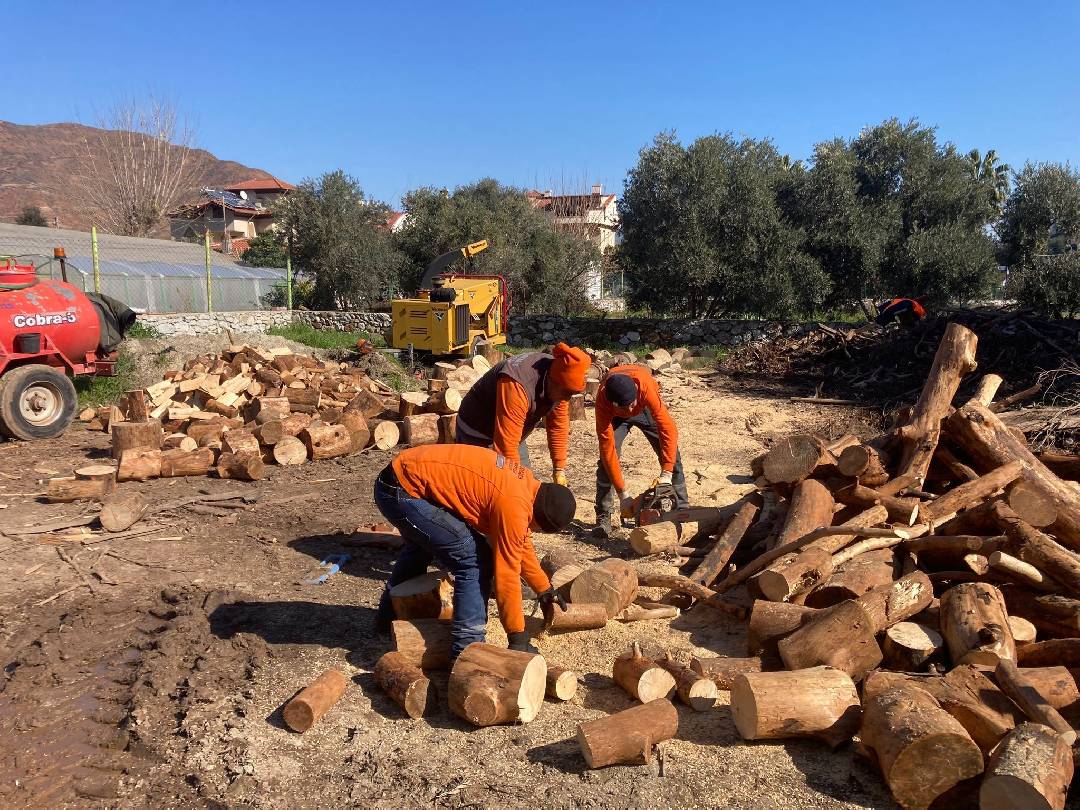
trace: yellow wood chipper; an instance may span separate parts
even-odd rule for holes
[[[393,300],[392,307],[391,346],[398,349],[410,349],[435,355],[471,356],[481,342],[498,345],[506,343],[510,297],[505,278],[499,275],[459,274],[447,269],[459,258],[467,261],[488,247],[486,239],[440,255],[429,264],[421,281],[417,297]]]

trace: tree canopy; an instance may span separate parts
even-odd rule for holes
[[[28,205],[23,208],[15,220],[15,224],[21,225],[43,227],[47,227],[48,223],[46,218],[40,208],[35,205]]]
[[[268,232],[257,236],[251,239],[248,247],[240,257],[243,262],[254,267],[282,268],[286,267],[286,249],[280,237],[272,232]]]

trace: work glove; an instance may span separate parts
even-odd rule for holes
[[[568,487],[568,480],[564,470],[555,468],[553,476],[553,482],[557,485]]]
[[[553,604],[558,605],[564,612],[567,608],[567,604],[563,596],[557,592],[553,587],[538,595],[539,604],[544,611],[550,610]]]
[[[618,493],[620,504],[620,517],[629,519],[634,517],[635,507],[635,500],[633,497],[627,496],[625,492],[623,491]]]
[[[673,472],[662,472],[656,480],[656,485],[665,485],[669,486],[672,485]]]
[[[530,643],[530,637],[527,631],[520,631],[508,634],[508,649],[535,654],[539,654],[539,650]]]

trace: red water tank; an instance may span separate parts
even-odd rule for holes
[[[55,365],[68,365],[76,374],[84,371],[80,367],[91,361],[98,348],[101,328],[96,309],[82,291],[65,282],[37,278],[34,274],[34,267],[0,263],[0,373],[6,365],[39,356],[39,362]]]

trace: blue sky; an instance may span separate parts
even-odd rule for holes
[[[808,157],[815,142],[893,117],[917,117],[963,150],[996,148],[1004,161],[1019,167],[1026,161],[1080,161],[1080,2],[789,2],[724,4],[719,2],[476,3],[256,2],[62,2],[47,0],[0,0],[8,59],[0,75],[0,119],[29,124],[76,120],[92,124],[116,98],[154,92],[172,97],[197,125],[199,145],[224,158],[263,168],[291,181],[341,167],[357,177],[371,195],[395,204],[402,193],[421,184],[453,187],[489,175],[509,184],[570,191],[597,182],[618,191],[640,148],[660,131],[673,129],[685,140],[718,131],[770,139],[794,158]]]

